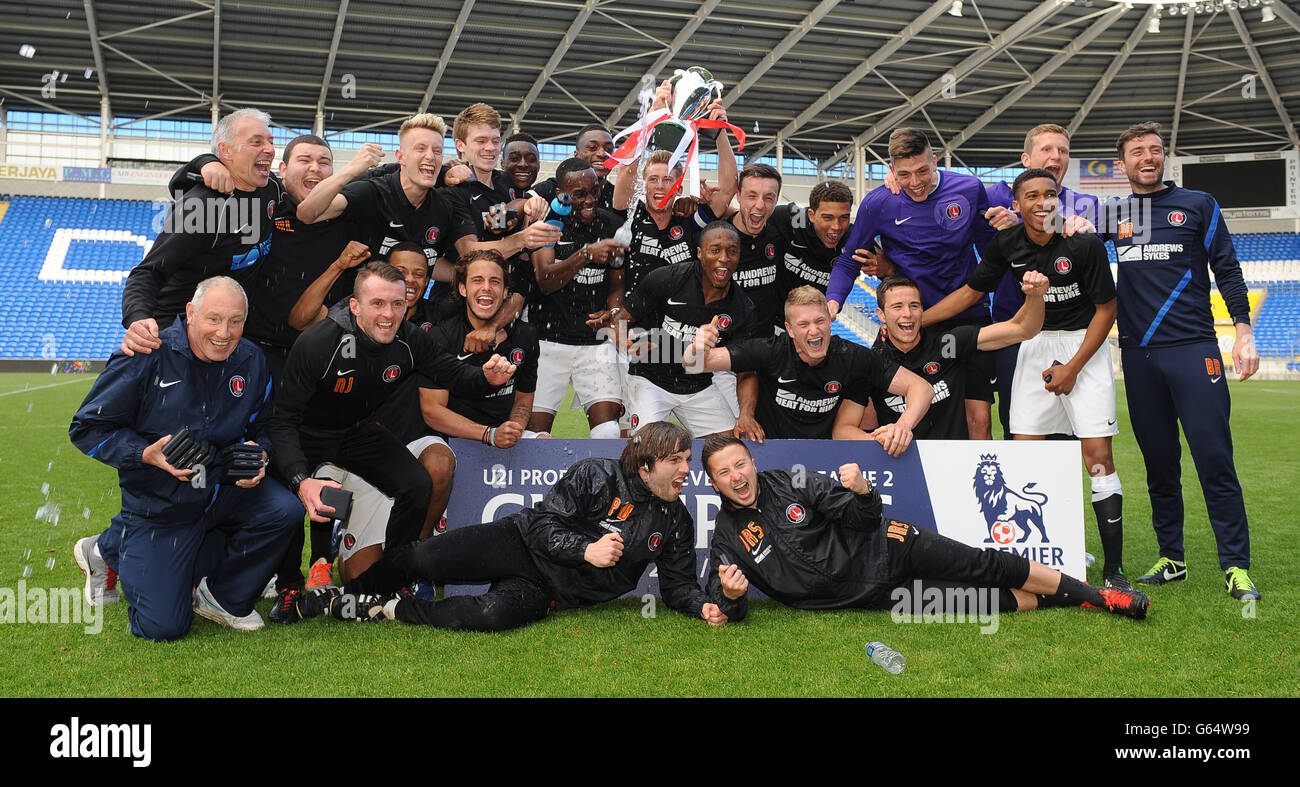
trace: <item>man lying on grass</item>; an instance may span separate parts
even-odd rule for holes
[[[771,598],[798,609],[891,608],[900,588],[907,594],[914,580],[938,586],[964,585],[986,591],[994,613],[1062,606],[1092,606],[1137,619],[1144,618],[1150,602],[1142,592],[1094,587],[1032,560],[1006,552],[979,549],[883,516],[883,501],[855,463],[839,467],[839,486],[826,475],[811,473],[798,485],[785,470],[758,471],[745,443],[728,435],[707,438],[702,451],[702,465],[723,499],[712,538],[708,596],[732,622],[742,620],[747,612],[746,594],[750,581]],[[919,608],[921,596],[958,603],[983,594],[917,592],[911,606]],[[943,613],[973,613],[977,610],[943,609]]]
[[[684,427],[664,421],[648,424],[627,442],[619,459],[591,458],[574,463],[538,505],[491,523],[462,528],[384,552],[382,559],[341,589],[324,589],[301,597],[295,607],[303,619],[327,613],[337,619],[393,619],[451,629],[500,632],[542,619],[552,610],[588,606],[612,600],[634,589],[649,563],[657,564],[661,595],[668,607],[718,626],[728,621],[717,605],[708,601],[695,580],[694,521],[679,498],[689,470],[691,435]],[[397,591],[418,577],[434,583],[492,583],[488,592],[480,596],[453,596],[437,602],[402,596]]]

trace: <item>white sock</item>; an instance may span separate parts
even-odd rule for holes
[[[1105,476],[1091,477],[1091,499],[1093,503],[1098,502],[1116,494],[1122,494],[1122,486],[1119,478],[1117,472]]]

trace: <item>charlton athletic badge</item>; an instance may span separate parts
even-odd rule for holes
[[[344,548],[347,550],[352,550],[355,545],[355,537],[350,532],[344,535],[342,543]]]
[[[662,534],[660,532],[656,532],[650,535],[647,543],[648,547],[651,551],[657,551],[662,544],[663,538]]]
[[[509,358],[511,363],[517,366],[523,362],[525,356],[523,350],[519,348],[515,348],[510,354]]]
[[[1182,226],[1186,221],[1187,217],[1185,213],[1180,211],[1171,211],[1167,217],[1168,223],[1173,226]]]
[[[839,392],[841,388],[841,383],[838,381],[829,381],[824,387],[825,392],[829,394],[835,394]]]
[[[1057,273],[1062,274],[1066,274],[1071,270],[1072,264],[1069,258],[1064,256],[1056,258],[1053,264]]]
[[[436,242],[439,236],[439,229],[436,227],[430,227],[426,233],[426,238],[427,242],[432,243]]]
[[[398,379],[401,373],[401,368],[397,365],[391,365],[384,370],[382,377],[384,382],[392,382]]]
[[[954,202],[946,205],[945,212],[946,216],[951,220],[956,220],[960,218],[963,212],[962,207],[959,203]]]
[[[670,238],[674,240],[680,239],[683,235],[683,229],[679,226],[673,226],[669,231]]]
[[[236,397],[242,397],[244,392],[245,380],[242,376],[237,375],[230,378],[229,383],[229,389],[231,394]]]
[[[928,375],[933,375],[938,372],[940,367],[937,363],[932,361],[926,364],[924,368],[924,372]]]
[[[786,508],[786,517],[793,523],[798,524],[803,522],[806,517],[806,513],[803,507],[798,504],[792,504]]]
[[[774,259],[776,251],[774,244],[770,243],[765,247],[765,256],[769,259]]]
[[[720,314],[718,320],[718,327],[723,330],[728,329],[732,324],[732,317],[728,314]]]
[[[267,209],[267,213],[268,219],[273,218],[276,207],[276,203],[273,201],[268,203]]]

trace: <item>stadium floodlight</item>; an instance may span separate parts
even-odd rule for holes
[[[951,16],[959,17],[963,15],[962,8],[963,4],[962,0],[954,0],[948,12]]]
[[[1262,8],[1261,15],[1261,23],[1270,23],[1276,20],[1276,14],[1271,6],[1267,5]]]
[[[1152,16],[1148,23],[1147,32],[1150,34],[1156,34],[1160,33],[1160,20],[1159,16]]]

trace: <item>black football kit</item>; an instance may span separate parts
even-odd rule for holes
[[[836,414],[842,397],[846,396],[864,407],[869,405],[871,389],[888,389],[898,368],[896,363],[881,357],[866,348],[835,336],[830,337],[825,358],[817,366],[810,366],[798,357],[793,340],[787,336],[744,340],[729,348],[732,370],[738,372],[757,371],[759,388],[755,417],[769,439],[826,439],[831,437]]]

